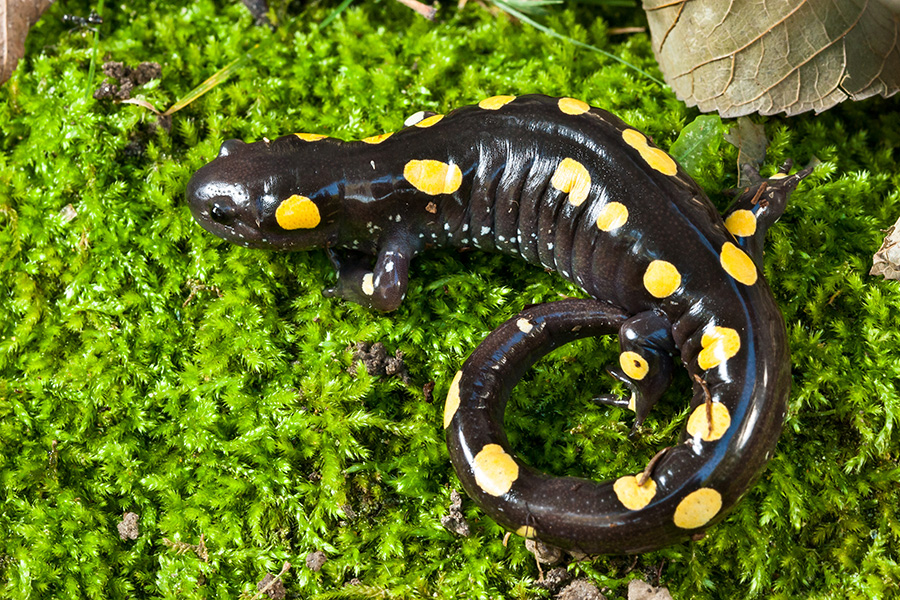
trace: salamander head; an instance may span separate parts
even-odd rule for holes
[[[303,172],[305,164],[321,164],[322,157],[309,156],[309,160],[297,151],[303,148],[293,135],[270,142],[266,140],[250,144],[237,140],[229,140],[223,143],[217,157],[194,174],[187,187],[186,196],[194,218],[205,230],[234,243],[255,248],[301,249],[330,246],[337,238],[339,201],[337,184],[332,180],[319,184],[311,180],[315,178],[314,169],[309,175]]]

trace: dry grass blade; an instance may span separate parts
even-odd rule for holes
[[[535,21],[506,2],[502,0],[493,0],[493,3],[500,9],[519,20],[526,23],[552,37],[565,41],[578,47],[592,51],[607,57],[620,63],[628,67],[661,86],[666,84],[638,67],[611,53],[561,34]]]
[[[164,112],[162,116],[168,116],[187,106],[192,102],[229,78],[240,68],[249,62],[255,55],[261,45],[257,44],[243,56],[236,59],[218,71],[192,90],[182,98],[174,103],[171,107]]]

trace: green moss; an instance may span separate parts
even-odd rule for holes
[[[261,44],[257,54],[230,79],[174,115],[171,131],[155,127],[156,117],[141,106],[85,100],[93,36],[60,23],[62,11],[88,13],[89,4],[54,5],[28,37],[28,56],[0,93],[0,530],[2,597],[235,597],[290,560],[287,589],[297,597],[546,597],[530,586],[538,572],[518,538],[503,547],[501,530],[465,501],[474,536],[460,539],[439,526],[457,482],[447,459],[440,422],[441,401],[454,371],[490,329],[529,304],[579,292],[556,277],[503,256],[435,251],[416,261],[406,304],[387,316],[320,295],[334,276],[324,253],[282,254],[244,250],[219,241],[194,225],[182,200],[186,181],[230,136],[250,140],[292,131],[314,131],[352,139],[394,129],[420,108],[443,111],[501,92],[579,96],[618,114],[668,148],[697,113],[684,107],[671,93],[615,61],[580,50],[469,3],[461,12],[445,7],[438,23],[427,22],[393,2],[359,4],[319,32],[314,25],[334,7],[315,6],[285,17],[277,33],[255,27],[239,3],[200,2],[117,7],[104,15],[100,55],[131,64],[157,60],[164,74],[136,94],[163,110],[226,64]],[[792,119],[767,119],[769,172],[784,159],[821,160],[771,234],[765,271],[788,321],[795,368],[788,426],[769,469],[731,516],[699,543],[677,546],[638,558],[607,557],[569,567],[621,595],[629,579],[663,565],[662,580],[678,598],[888,598],[900,581],[900,525],[896,511],[900,362],[900,290],[865,274],[882,234],[900,212],[896,150],[900,128],[896,100],[876,100]],[[631,419],[621,410],[596,408],[589,398],[615,387],[602,368],[616,357],[614,340],[588,340],[560,349],[531,371],[512,399],[507,422],[514,445],[532,465],[557,473],[606,478],[638,469],[681,428],[689,385],[683,373],[635,442],[626,438]],[[658,76],[647,36],[609,36],[608,27],[642,22],[640,12],[593,14],[570,8],[540,18],[556,30],[609,51]],[[405,353],[411,385],[349,371],[352,344],[376,340]],[[735,184],[735,150],[723,143],[717,156],[700,153],[696,175],[721,207],[728,201],[716,193]],[[115,527],[125,510],[140,514],[140,538],[121,542]],[[209,560],[173,551],[162,538],[196,545],[203,534]],[[319,549],[330,558],[319,573],[304,567],[306,553]],[[77,215],[69,222],[60,211],[70,203]],[[436,381],[434,401],[421,388]]]

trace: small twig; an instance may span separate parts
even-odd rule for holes
[[[641,26],[636,26],[634,27],[625,27],[611,28],[607,31],[608,35],[618,35],[629,34],[644,33],[646,30],[646,28]]]
[[[419,14],[429,20],[434,20],[437,10],[434,6],[430,6],[416,0],[396,0]]]
[[[651,459],[637,480],[637,485],[640,487],[644,485],[650,477],[653,469],[662,457],[671,447],[666,447],[655,454]]]
[[[275,585],[279,580],[292,566],[289,562],[285,562],[282,567],[281,571],[266,585],[251,596],[249,600],[256,600],[268,591],[271,587]]]
[[[161,116],[162,114],[158,109],[149,102],[141,98],[129,98],[120,101],[123,103],[132,104],[140,106],[145,108],[149,110],[158,116]]]
[[[539,572],[539,582],[543,582],[544,580],[544,573],[539,559],[536,553],[532,556],[534,556],[536,563],[537,568]]]
[[[637,565],[640,555],[635,555],[633,560],[631,564],[628,568],[623,574],[627,574],[633,571]]]
[[[190,293],[188,297],[184,302],[182,306],[183,308],[187,307],[194,298],[198,292],[207,290],[215,292],[219,298],[223,297],[221,290],[216,286],[203,284],[196,280],[190,279],[187,283],[190,290]]]
[[[768,186],[768,182],[761,182],[757,191],[754,196],[751,200],[751,205],[755,206],[758,202],[760,198]]]
[[[194,545],[179,541],[173,541],[163,537],[163,543],[168,546],[175,549],[177,555],[182,555],[188,552],[192,551],[204,562],[208,562],[208,552],[206,547],[204,534],[201,534],[199,544]]]

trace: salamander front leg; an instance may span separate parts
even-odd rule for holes
[[[340,256],[334,250],[329,250],[329,255],[338,273],[338,281],[334,287],[326,289],[323,293],[326,297],[340,297],[363,306],[386,312],[395,310],[406,296],[409,266],[413,252],[396,248],[385,248],[380,251],[373,269],[370,256],[359,253],[350,253]]]
[[[620,327],[619,334],[620,347],[619,366],[608,369],[610,375],[624,383],[632,392],[629,399],[613,395],[607,395],[594,399],[598,403],[630,408],[636,415],[632,432],[636,431],[643,422],[652,407],[659,399],[672,380],[673,370],[672,355],[676,349],[671,334],[671,324],[666,317],[658,313],[649,311],[630,318]]]

